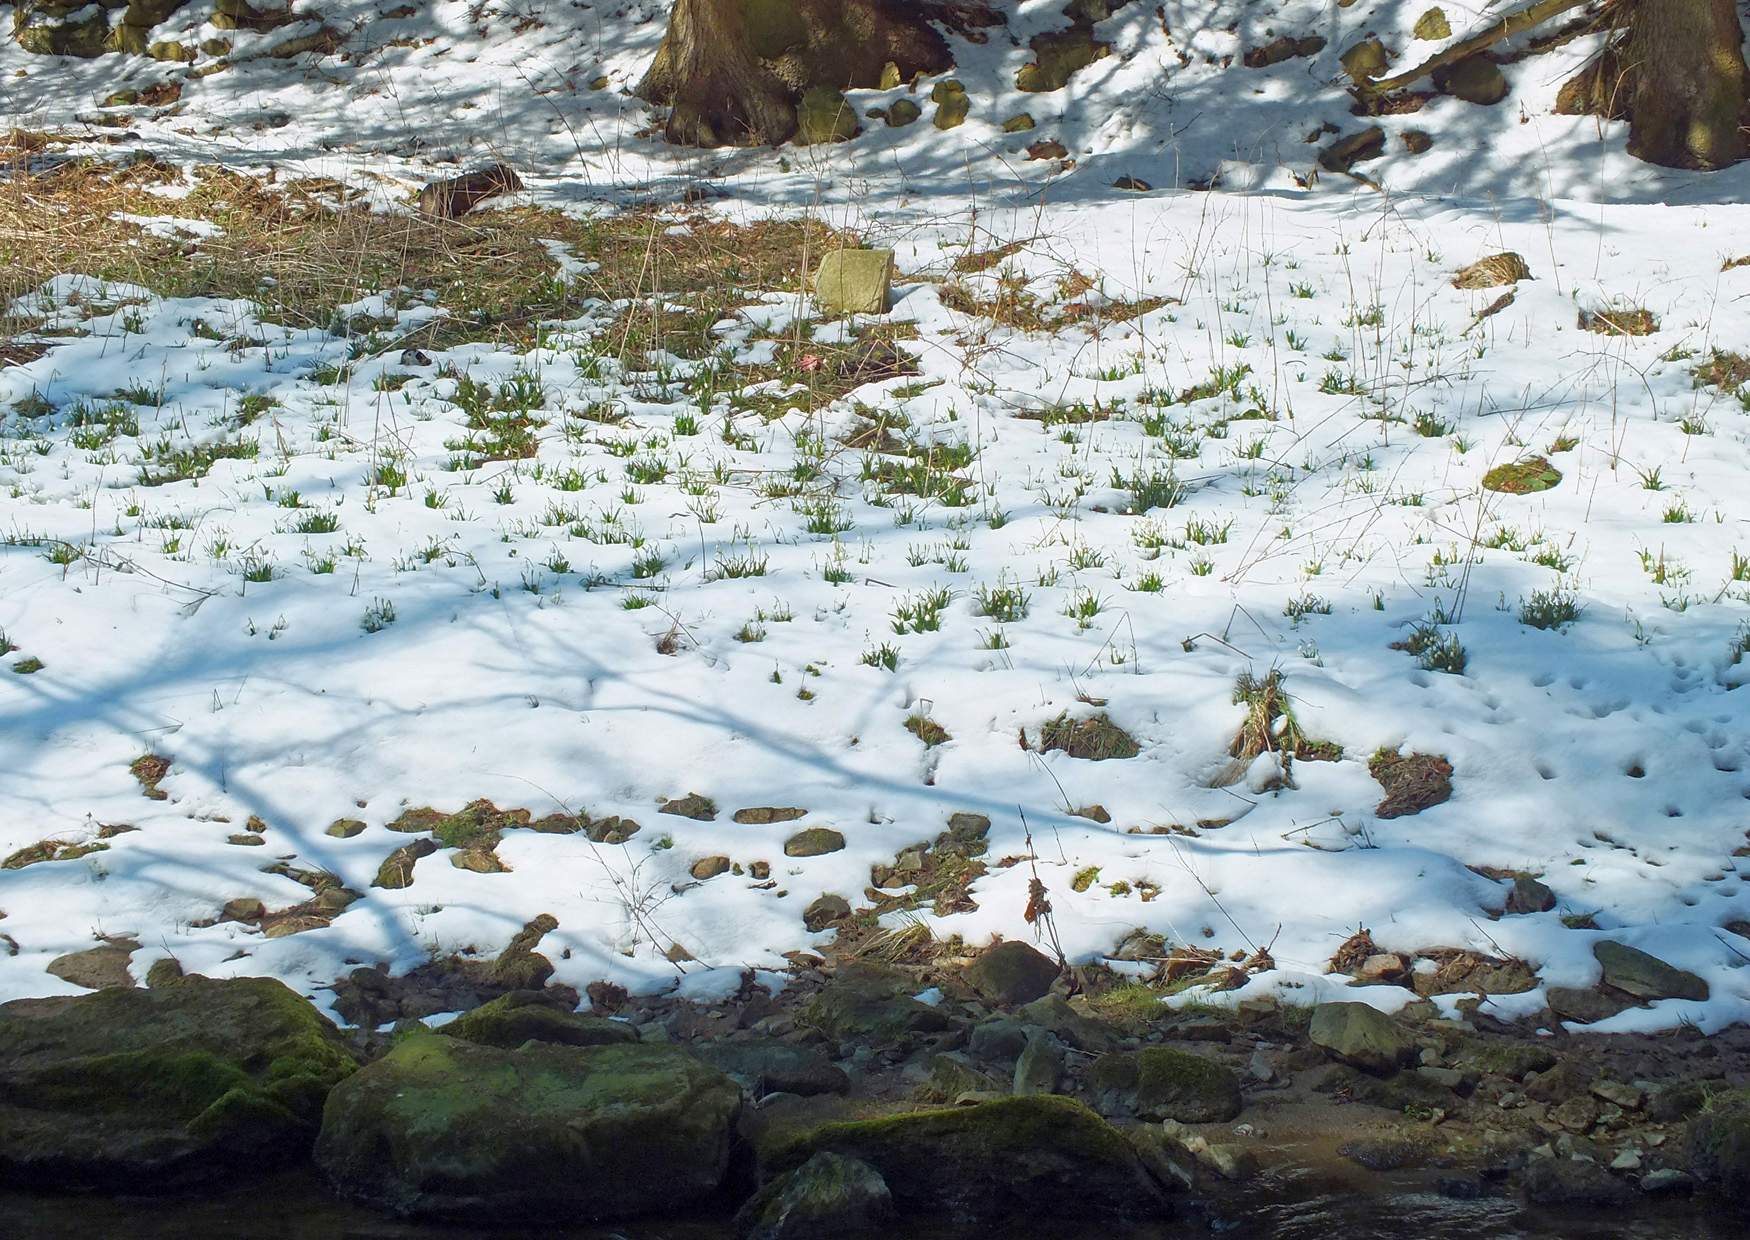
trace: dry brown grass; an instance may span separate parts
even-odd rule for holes
[[[302,327],[333,327],[337,307],[370,294],[403,289],[433,292],[449,317],[415,343],[434,348],[462,339],[524,343],[542,320],[575,318],[590,299],[691,299],[702,314],[727,303],[733,289],[800,289],[803,273],[822,249],[856,242],[812,221],[725,222],[694,212],[644,210],[585,219],[534,206],[478,213],[461,222],[435,222],[410,213],[373,210],[337,181],[254,178],[216,167],[196,167],[192,192],[173,200],[153,194],[152,187],[181,182],[182,170],[150,161],[55,160],[39,142],[15,135],[0,147],[0,298],[16,297],[57,274],[74,273],[102,281],[135,283],[159,295],[231,297],[254,301],[267,319]],[[220,226],[223,235],[196,241],[154,237],[138,226],[112,217],[118,214],[195,218]],[[572,282],[558,279],[558,264],[540,243],[559,240],[598,269]],[[0,323],[0,341],[31,326]]]
[[[1651,311],[1638,307],[1592,311],[1581,310],[1578,320],[1578,327],[1582,330],[1598,334],[1622,336],[1646,336],[1658,331],[1659,321]]]
[[[1483,258],[1459,270],[1452,279],[1453,286],[1460,289],[1478,289],[1512,284],[1531,277],[1531,271],[1521,256],[1512,252],[1504,252]]]
[[[1369,761],[1369,771],[1380,784],[1385,794],[1375,811],[1377,817],[1384,819],[1411,815],[1450,799],[1453,769],[1448,760],[1441,756],[1418,753],[1403,754],[1395,751],[1379,750]]]

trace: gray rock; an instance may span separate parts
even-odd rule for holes
[[[952,1024],[946,1012],[917,1000],[910,995],[911,979],[902,974],[870,965],[842,966],[830,984],[810,1000],[798,1013],[799,1020],[832,1038],[878,1043],[899,1041],[909,1035],[942,1032]]]
[[[1031,1037],[1017,1061],[1014,1076],[1013,1093],[1018,1096],[1057,1093],[1063,1070],[1063,1053],[1055,1038],[1046,1033],[1038,1032]]]
[[[1556,906],[1556,898],[1549,887],[1533,878],[1523,876],[1516,878],[1507,898],[1505,910],[1508,914],[1532,914],[1553,910]]]
[[[781,1174],[825,1150],[875,1166],[888,1185],[901,1216],[920,1214],[935,1224],[986,1224],[1000,1220],[1021,1220],[1034,1229],[1038,1219],[1073,1218],[1077,1224],[1158,1219],[1167,1211],[1167,1198],[1124,1136],[1080,1103],[1058,1095],[1000,1099],[959,1108],[828,1124],[789,1144],[774,1156],[772,1170]]]
[[[1644,1194],[1660,1194],[1688,1192],[1694,1189],[1694,1178],[1683,1170],[1672,1168],[1659,1168],[1646,1173],[1640,1181],[1640,1188]]]
[[[1653,1000],[1669,998],[1704,1001],[1709,997],[1709,985],[1697,975],[1676,968],[1638,949],[1609,940],[1602,940],[1594,944],[1594,955],[1602,967],[1604,983],[1642,1000]]]
[[[1625,1182],[1594,1162],[1570,1158],[1537,1157],[1528,1162],[1524,1176],[1523,1192],[1526,1199],[1533,1204],[1556,1206],[1590,1206],[1605,1207],[1626,1204],[1633,1192]]]
[[[844,835],[838,831],[828,827],[813,827],[799,832],[788,839],[784,846],[784,855],[795,858],[804,858],[830,854],[844,849],[846,842]]]
[[[135,983],[129,968],[130,956],[141,947],[137,941],[127,938],[116,938],[89,949],[56,957],[47,964],[47,973],[75,985],[92,990],[133,987]]]
[[[1616,994],[1608,994],[1597,990],[1551,986],[1546,990],[1546,1000],[1552,1013],[1559,1019],[1584,1024],[1590,1024],[1613,1016],[1635,1004],[1630,1000]]]
[[[971,1031],[968,1048],[973,1056],[982,1060],[1013,1060],[1021,1054],[1026,1046],[1033,1027],[1021,1021],[1006,1017],[995,1017],[978,1023]]]
[[[876,1229],[889,1221],[893,1214],[892,1194],[880,1173],[866,1162],[822,1151],[794,1170],[769,1182],[740,1210],[735,1222],[744,1240],[829,1240]]]
[[[811,932],[820,932],[850,917],[852,912],[849,902],[840,895],[827,893],[812,901],[804,911],[804,927]]]
[[[1018,940],[1008,940],[989,947],[964,970],[965,979],[977,993],[991,1002],[1007,1006],[1027,1004],[1046,995],[1061,972],[1058,963],[1031,946]]]
[[[1390,1017],[1365,1004],[1341,1002],[1320,1004],[1314,1007],[1308,1039],[1332,1056],[1364,1071],[1383,1075],[1393,1071],[1415,1056],[1416,1048],[1407,1035]]]
[[[757,1096],[779,1092],[803,1096],[844,1093],[849,1087],[849,1077],[817,1049],[769,1037],[755,1037],[716,1042],[694,1043],[691,1048],[696,1055],[728,1075]]]
[[[1061,994],[1050,994],[1015,1010],[1016,1019],[1051,1032],[1067,1045],[1081,1051],[1098,1054],[1111,1050],[1117,1043],[1117,1035],[1109,1025],[1079,1013]]]
[[[1435,86],[1444,92],[1467,102],[1488,106],[1500,102],[1509,92],[1508,82],[1497,65],[1484,54],[1477,54],[1436,70],[1433,76]]]
[[[485,1045],[512,1049],[531,1041],[578,1046],[622,1044],[639,1041],[639,1032],[630,1023],[576,1012],[545,991],[515,991],[495,999],[441,1027],[441,1034]]]
[[[729,1167],[733,1128],[742,1103],[741,1089],[728,1077],[678,1047],[646,1044],[580,1047],[535,1043],[511,1051],[417,1031],[398,1039],[387,1054],[350,1077],[329,1095],[315,1154],[331,1183],[345,1195],[400,1214],[462,1219],[604,1219],[675,1210],[718,1190]]]

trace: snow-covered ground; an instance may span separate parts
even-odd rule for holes
[[[1750,825],[1750,660],[1741,661],[1750,592],[1749,405],[1693,375],[1715,349],[1750,351],[1750,222],[1742,173],[1675,174],[1626,159],[1621,128],[1547,110],[1575,48],[1520,63],[1516,115],[1439,98],[1411,118],[1436,146],[1366,166],[1388,193],[1333,176],[1302,190],[1320,121],[1356,126],[1327,88],[1306,106],[1292,92],[1364,29],[1407,30],[1419,9],[1283,5],[1268,29],[1327,34],[1324,53],[1255,72],[1236,63],[1252,34],[1213,30],[1208,11],[1132,4],[1099,28],[1118,50],[1064,95],[1022,95],[1004,86],[1027,53],[1005,41],[960,49],[975,116],[959,129],[881,127],[840,148],[676,152],[645,136],[652,114],[626,94],[661,37],[663,4],[472,9],[445,3],[395,24],[362,3],[352,60],[252,61],[189,85],[179,113],[133,116],[125,149],[347,181],[383,198],[490,151],[524,169],[529,201],[579,212],[666,201],[677,229],[801,210],[897,250],[902,277],[890,317],[818,323],[807,297],[773,289],[717,326],[717,356],[619,359],[597,302],[520,354],[476,342],[405,359],[391,342],[435,313],[416,296],[367,298],[381,344],[356,360],[347,336],[262,323],[249,303],[162,297],[69,272],[12,308],[67,334],[41,359],[0,369],[0,631],[0,856],[49,840],[107,848],[0,873],[0,998],[71,990],[45,964],[115,934],[208,975],[275,974],[311,993],[357,964],[499,948],[533,914],[552,912],[558,981],[712,990],[814,943],[801,911],[824,892],[862,904],[872,871],[968,810],[993,821],[976,910],[928,919],[937,935],[1028,937],[1028,829],[1066,953],[1092,959],[1141,926],[1191,946],[1271,953],[1278,967],[1248,987],[1322,996],[1330,953],[1359,926],[1388,952],[1459,948],[1529,961],[1546,985],[1591,985],[1600,935],[1631,943],[1706,978],[1713,997],[1625,1012],[1603,1028],[1716,1027],[1750,1017],[1750,942],[1721,928],[1750,917],[1739,865]],[[813,413],[737,410],[727,377],[799,338],[836,350],[882,323],[914,325],[914,367]],[[507,829],[491,874],[425,856],[404,889],[372,887],[408,806],[455,810],[480,797],[506,807],[636,819],[629,842]],[[0,104],[34,128],[77,127],[118,81],[115,63],[55,61],[0,53]],[[1238,678],[1277,670],[1307,736],[1342,746],[1341,761],[1260,762],[1230,783]],[[311,892],[265,867],[282,860],[364,893],[327,927],[275,938],[216,916],[231,899],[295,906]],[[1447,757],[1454,794],[1420,813],[1384,820],[1368,759],[1381,748]],[[534,417],[538,453],[519,462],[469,462],[465,380]],[[1042,724],[1105,713],[1141,752],[1097,762],[1037,749]],[[965,309],[1023,285],[1049,307],[1152,306],[1026,332]],[[1505,290],[1452,288],[1456,268],[1506,249],[1531,266],[1511,305],[1479,318]],[[1561,473],[1554,488],[1521,496],[1483,488],[1488,470],[1536,455]],[[1498,918],[1509,884],[1477,870],[1540,874],[1558,908]],[[1394,648],[1427,621],[1463,646],[1462,673]],[[1581,331],[1583,313],[1636,306],[1659,322],[1645,337]],[[789,858],[784,841],[817,824],[844,834],[842,851]],[[172,760],[154,801],[128,768],[148,752]],[[208,472],[165,466],[177,449],[224,443]],[[657,812],[688,792],[716,802],[715,822]],[[1043,136],[1064,140],[1075,169],[1018,154]],[[199,245],[210,224],[178,224],[174,181],[158,223]],[[1059,7],[1026,2],[1011,29],[1024,43]],[[896,438],[886,458],[845,441],[875,421]],[[802,807],[795,822],[740,825],[736,809]],[[1169,189],[1215,170],[1248,195]],[[771,875],[690,873],[712,854]],[[1555,628],[1525,622],[1552,599],[1578,611]],[[703,178],[725,195],[683,208],[677,190]],[[590,256],[554,243],[569,279],[586,280]],[[1014,247],[986,271],[954,273],[956,259]],[[1507,1015],[1541,1008],[1538,991],[1491,1001]],[[1000,122],[1026,108],[1037,130],[1005,136]],[[910,461],[925,495],[882,473]]]

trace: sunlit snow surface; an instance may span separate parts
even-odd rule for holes
[[[1750,664],[1731,660],[1749,610],[1733,553],[1750,553],[1745,407],[1691,376],[1713,347],[1750,352],[1750,268],[1721,269],[1750,246],[1744,174],[1673,174],[1626,159],[1620,127],[1548,114],[1562,65],[1549,56],[1514,65],[1515,103],[1485,110],[1444,98],[1386,124],[1428,130],[1435,149],[1366,166],[1391,194],[1330,177],[1306,193],[1307,130],[1357,121],[1296,100],[1362,29],[1395,30],[1398,8],[1284,6],[1270,26],[1327,34],[1323,54],[1259,72],[1204,64],[1261,39],[1200,28],[1200,10],[1168,6],[1171,45],[1141,2],[1101,26],[1116,48],[1074,95],[1024,96],[1004,86],[1026,53],[1003,42],[960,50],[975,117],[959,130],[880,127],[845,148],[678,153],[639,135],[652,115],[626,95],[661,36],[663,5],[537,7],[547,25],[481,43],[461,4],[359,28],[356,61],[253,61],[189,87],[181,115],[135,122],[126,149],[341,179],[389,198],[488,151],[519,164],[533,201],[580,211],[674,198],[700,176],[727,193],[708,208],[734,221],[804,208],[897,248],[902,272],[943,277],[956,255],[1008,243],[1043,296],[1070,270],[1095,277],[1085,297],[1173,299],[1130,323],[1021,335],[943,307],[936,283],[902,282],[892,318],[916,323],[919,376],[866,387],[854,400],[905,417],[919,440],[974,447],[972,504],[895,503],[864,484],[851,399],[821,414],[738,420],[754,445],[734,447],[674,382],[595,363],[606,306],[553,329],[548,347],[522,356],[465,345],[408,368],[392,350],[325,384],[313,372],[348,360],[345,339],[256,322],[247,304],[160,300],[68,273],[19,308],[90,332],[0,373],[0,401],[106,402],[127,385],[164,391],[131,437],[81,448],[67,419],[6,422],[0,487],[0,628],[35,674],[0,673],[0,854],[131,823],[104,851],[0,874],[0,997],[68,992],[43,966],[108,934],[136,937],[135,974],[163,955],[208,975],[275,974],[310,994],[360,962],[408,968],[438,951],[498,948],[536,912],[561,921],[544,946],[563,982],[674,986],[671,941],[691,952],[689,993],[708,994],[811,943],[800,912],[823,891],[861,901],[871,871],[969,809],[994,821],[977,911],[931,920],[938,935],[1026,937],[1027,880],[1023,813],[1067,953],[1092,959],[1137,926],[1226,952],[1268,945],[1280,969],[1252,985],[1307,999],[1332,993],[1323,962],[1360,925],[1386,950],[1459,947],[1526,958],[1550,985],[1590,985],[1601,932],[1706,977],[1713,998],[1625,1012],[1603,1028],[1716,1027],[1750,1016],[1749,942],[1720,928],[1750,915],[1738,869],[1750,822]],[[369,886],[386,855],[414,838],[381,829],[412,804],[453,809],[482,796],[504,806],[631,816],[644,827],[625,847],[510,830],[497,850],[509,873],[475,874],[428,856],[404,891]],[[1212,787],[1240,719],[1234,679],[1278,666],[1306,731],[1344,746],[1344,761],[1294,763],[1292,788]],[[537,373],[549,422],[535,461],[452,471],[463,419],[441,367],[489,383]],[[75,125],[118,81],[115,64],[52,61],[0,51],[0,108],[31,126]],[[285,857],[367,894],[326,928],[270,940],[235,922],[196,928],[238,896],[287,907],[310,892],[261,868]],[[140,442],[212,438],[246,393],[278,402],[249,427],[257,457],[219,461],[201,481],[138,486]],[[1379,821],[1367,757],[1382,746],[1445,755],[1455,767],[1453,799],[1414,816]],[[1094,701],[1142,744],[1139,757],[1095,763],[1023,749],[1018,734]],[[824,477],[851,523],[836,547],[761,483],[794,467],[825,432]],[[778,291],[719,329],[724,344],[754,358],[810,306]],[[1393,644],[1440,607],[1470,656],[1463,676],[1423,670]],[[1450,288],[1454,268],[1506,248],[1532,266],[1511,307],[1476,321],[1500,291]],[[1480,489],[1489,467],[1544,453],[1564,475],[1553,491],[1518,497]],[[572,535],[554,505],[598,528],[609,513],[664,557],[657,578],[633,579],[633,546]],[[1559,909],[1497,919],[1507,887],[1466,867],[1541,873]],[[1579,311],[1614,304],[1653,310],[1662,330],[1640,339],[1578,331]],[[1135,516],[1123,478],[1171,467],[1190,490],[1178,507]],[[894,634],[895,607],[941,586],[954,592],[938,632]],[[1522,598],[1572,589],[1581,616],[1559,632],[1520,624]],[[973,612],[976,589],[1007,581],[1029,592],[1028,617],[1003,625]],[[557,432],[566,411],[613,400],[631,420],[575,441]],[[775,888],[730,873],[696,884],[688,867],[715,853],[772,864]],[[1246,364],[1240,398],[1143,403]],[[634,437],[672,466],[665,482],[631,485],[618,445]],[[845,833],[843,852],[790,860],[783,840],[817,823]],[[148,751],[173,758],[164,801],[145,800],[128,764]],[[1097,400],[1112,420],[1048,429],[1021,414]],[[1221,157],[1250,196],[1172,191]],[[1020,154],[1038,136],[1062,137],[1080,164],[1067,176]],[[658,814],[660,800],[696,791],[716,801],[716,823]],[[804,806],[799,823],[735,825],[737,807]],[[1192,521],[1227,530],[1225,541],[1148,550]],[[235,353],[190,331],[196,318],[266,345]],[[297,534],[287,492],[339,530]],[[903,724],[918,712],[953,736],[929,750]],[[169,193],[157,230],[200,241]],[[1056,6],[1025,3],[1015,33],[1051,27]],[[765,556],[764,576],[720,577],[719,560]],[[368,484],[385,459],[409,479],[392,497]],[[227,843],[252,815],[267,823],[261,848]],[[1003,136],[1000,121],[1027,108],[1039,129]],[[1506,1015],[1539,1008],[1538,993],[1494,1000]],[[324,834],[338,817],[370,824],[351,840]],[[396,619],[368,634],[361,622],[384,599]],[[1091,596],[1100,608],[1085,629],[1064,611]],[[660,586],[653,607],[622,606],[637,585]],[[1157,186],[1142,196],[1108,188],[1122,174]],[[860,662],[891,642],[896,671]],[[1065,813],[1098,803],[1110,825]],[[399,32],[436,43],[383,48]],[[55,564],[57,539],[86,554]]]

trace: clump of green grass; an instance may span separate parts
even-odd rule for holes
[[[1486,490],[1509,494],[1529,494],[1551,489],[1561,481],[1562,474],[1544,458],[1538,456],[1496,466],[1485,473],[1482,484]]]
[[[1468,658],[1466,651],[1455,633],[1445,632],[1432,622],[1422,622],[1413,627],[1409,636],[1399,646],[1417,658],[1419,666],[1426,670],[1456,675],[1464,673]]]
[[[976,614],[990,618],[1000,623],[1014,623],[1024,619],[1029,611],[1030,595],[1017,585],[1004,583],[993,587],[980,586],[975,593]]]
[[[1534,591],[1530,596],[1521,600],[1518,610],[1518,618],[1521,623],[1537,629],[1560,629],[1577,620],[1581,610],[1575,594],[1558,586],[1549,590]]]

